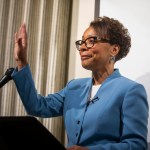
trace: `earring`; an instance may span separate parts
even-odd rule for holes
[[[109,62],[109,63],[113,63],[111,62],[115,63],[115,56],[111,56]]]

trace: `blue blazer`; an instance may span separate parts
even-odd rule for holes
[[[134,81],[128,79],[124,77],[120,74],[118,69],[115,70],[113,74],[108,77],[102,84],[94,98],[89,103],[89,97],[92,85],[92,78],[87,78],[71,80],[62,90],[56,93],[43,96],[37,93],[31,73],[29,66],[28,65],[18,72],[15,70],[12,75],[14,81],[22,101],[25,107],[28,114],[40,117],[50,117],[63,116],[64,118],[65,127],[68,139],[68,147],[74,145],[78,145],[87,147],[91,150],[147,150],[147,135],[148,131],[147,127],[148,121],[148,104],[146,92],[142,85]]]

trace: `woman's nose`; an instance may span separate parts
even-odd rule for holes
[[[80,47],[80,50],[78,51],[84,51],[88,50],[88,49],[85,44],[84,42]]]

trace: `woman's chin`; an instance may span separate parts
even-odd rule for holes
[[[88,64],[82,63],[82,67],[85,69],[90,70],[92,70],[92,67]]]

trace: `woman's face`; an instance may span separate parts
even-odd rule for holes
[[[81,59],[81,63],[83,67],[83,68],[93,71],[97,71],[103,69],[104,69],[109,65],[110,55],[111,57],[110,53],[111,55],[112,46],[108,43],[103,43],[99,41],[95,42],[94,41],[94,46],[90,48],[87,48],[84,42],[82,45],[81,45],[79,53],[80,53]],[[96,36],[98,37],[97,33],[95,31],[92,27],[90,27],[86,29],[82,37],[83,42],[84,41],[88,38],[91,37]]]

